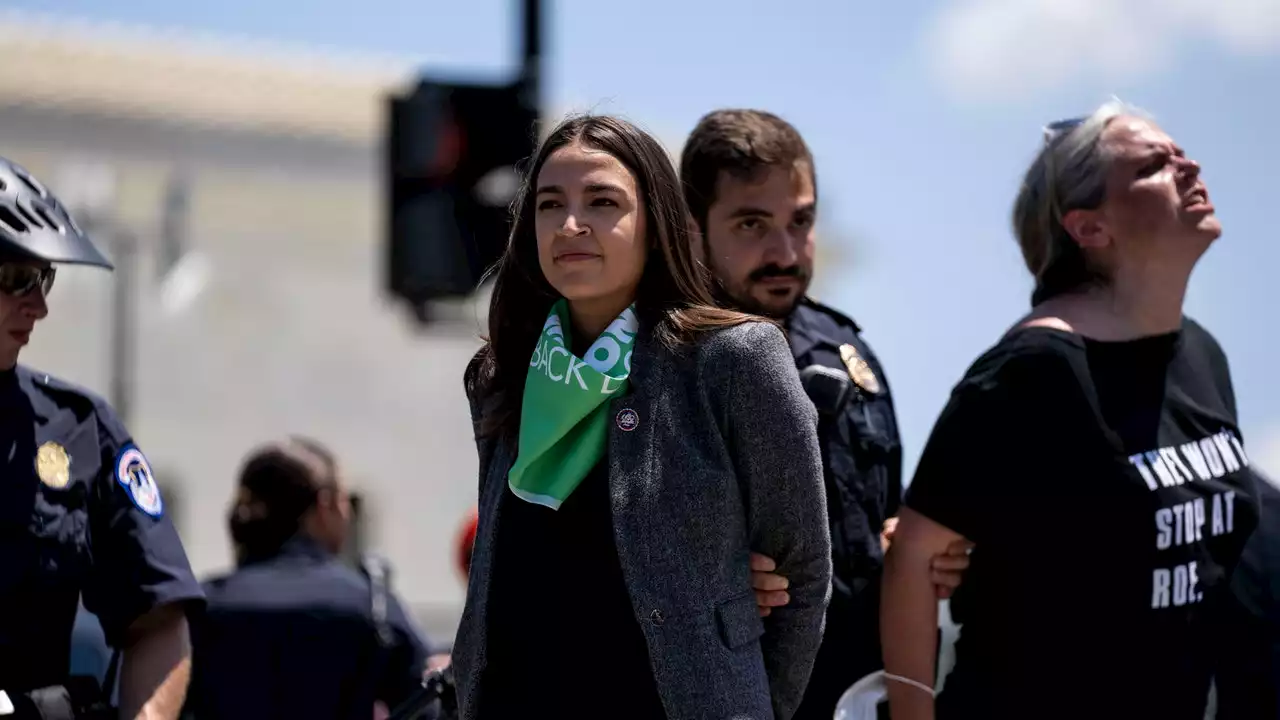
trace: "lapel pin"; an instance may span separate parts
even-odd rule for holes
[[[638,426],[639,422],[638,412],[630,408],[625,408],[618,413],[616,417],[616,423],[619,429],[626,432],[634,431]]]

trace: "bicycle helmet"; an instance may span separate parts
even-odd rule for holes
[[[51,263],[91,265],[113,270],[113,265],[98,249],[92,241],[74,221],[58,199],[27,171],[15,163],[0,156],[0,256],[7,255],[41,260]]]

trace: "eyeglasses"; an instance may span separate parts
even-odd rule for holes
[[[22,263],[0,263],[0,293],[15,297],[24,297],[39,288],[43,294],[47,296],[51,290],[55,279],[56,271],[53,267],[43,267]]]
[[[1055,181],[1055,174],[1053,166],[1053,153],[1047,149],[1068,135],[1087,121],[1088,116],[1083,116],[1060,120],[1047,124],[1043,129],[1044,142],[1046,150],[1044,154],[1046,187],[1050,202],[1051,212],[1060,224],[1064,214]]]
[[[1047,145],[1065,136],[1083,124],[1089,118],[1086,116],[1078,117],[1060,120],[1050,123],[1043,128],[1044,140]]]

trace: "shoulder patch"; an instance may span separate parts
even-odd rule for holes
[[[151,468],[147,460],[140,450],[134,444],[127,444],[121,450],[115,462],[115,478],[139,510],[154,518],[159,518],[163,512],[163,501],[158,487],[155,482]]]

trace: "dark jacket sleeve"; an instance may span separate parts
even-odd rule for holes
[[[823,472],[817,433],[817,411],[804,393],[789,349],[779,328],[762,323],[753,323],[726,333],[733,338],[728,359],[717,369],[730,377],[728,420],[733,460],[747,507],[750,548],[776,559],[779,573],[790,580],[790,603],[765,617],[766,632],[761,642],[776,717],[785,720],[794,714],[804,694],[822,637],[825,612],[830,596],[832,561]]]
[[[485,435],[482,431],[486,402],[481,396],[482,391],[480,387],[479,376],[485,350],[483,348],[473,356],[464,373],[463,388],[468,400],[474,440],[476,444],[478,461],[478,487],[482,493],[488,469],[490,455],[495,441],[493,437]]]

